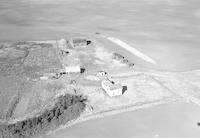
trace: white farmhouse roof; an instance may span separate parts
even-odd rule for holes
[[[123,87],[119,84],[111,83],[113,82],[107,79],[105,80],[103,80],[101,84],[102,84],[102,88],[105,90],[108,95],[112,97],[115,96],[122,95],[122,91]]]

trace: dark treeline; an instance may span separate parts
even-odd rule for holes
[[[84,109],[86,105],[85,102],[87,100],[80,95],[72,95],[68,94],[63,96],[58,97],[57,101],[51,109],[46,109],[43,113],[38,116],[24,120],[16,122],[12,124],[6,124],[8,123],[2,124],[0,126],[0,138],[27,138],[41,135],[50,130],[52,130],[63,124],[64,124],[73,119],[77,118]]]

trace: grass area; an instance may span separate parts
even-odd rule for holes
[[[4,117],[8,115],[6,112],[14,113],[13,112],[14,108],[11,108],[16,106],[14,101],[14,104],[12,100],[16,95],[20,95],[19,99],[24,96],[30,96],[30,93],[32,93],[32,85],[35,83],[34,80],[39,78],[43,73],[48,72],[54,72],[59,69],[61,65],[58,58],[57,59],[56,51],[53,47],[53,45],[49,43],[24,42],[19,42],[17,43],[5,43],[1,44],[0,61],[0,96],[1,94],[0,101],[0,119],[4,119]],[[11,113],[8,117],[12,117]]]

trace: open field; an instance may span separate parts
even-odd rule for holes
[[[199,6],[200,2],[196,0],[186,1],[188,0],[149,0],[151,1],[143,0],[95,0],[95,2],[90,0],[75,0],[71,1],[61,0],[57,1],[49,0],[44,0],[40,1],[36,0],[14,0],[10,1],[0,0],[0,41],[39,40],[47,40],[80,35],[92,35],[96,32],[115,37],[120,39],[152,58],[157,62],[157,66],[146,63],[134,56],[126,52],[130,59],[140,65],[157,69],[176,71],[182,71],[194,69],[198,69],[200,65],[199,57],[200,53],[199,42],[200,31],[199,29],[200,17]]]

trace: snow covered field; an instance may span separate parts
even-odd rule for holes
[[[94,0],[56,0],[14,0],[10,1],[4,0],[0,0],[0,41],[31,40],[45,40],[61,38],[73,35],[90,35],[97,32],[118,38],[131,45],[132,45],[141,52],[146,54],[157,62],[157,67],[146,63],[129,54],[130,57],[140,65],[158,69],[175,71],[197,69],[200,67],[200,60],[198,60],[200,55],[199,39],[200,33],[199,22],[200,24],[200,2],[197,0],[108,0]]]
[[[180,103],[172,103],[159,105],[155,107],[146,108],[142,110],[133,111],[106,117],[85,122],[73,126],[46,137],[44,138],[67,138],[65,137],[74,138],[123,138],[121,137],[130,138],[134,137],[145,138],[198,138],[200,134],[197,124],[200,114],[200,110],[198,106],[192,104],[188,104],[179,102]]]

